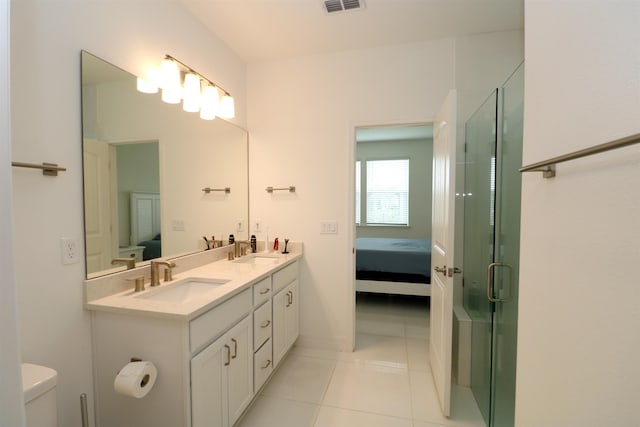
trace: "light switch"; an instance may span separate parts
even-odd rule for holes
[[[323,234],[337,234],[338,230],[338,228],[337,221],[333,220],[325,220],[320,222],[320,233]]]

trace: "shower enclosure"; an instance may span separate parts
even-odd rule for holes
[[[522,63],[501,88],[496,89],[466,123],[466,142],[464,208],[464,289],[463,294],[464,306],[472,320],[471,388],[487,426],[513,426],[514,420],[519,257],[520,209],[522,142],[524,79],[524,66]]]

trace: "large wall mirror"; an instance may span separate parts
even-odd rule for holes
[[[86,265],[87,279],[127,269],[124,260],[134,258],[137,266],[151,259],[172,257],[207,249],[205,238],[225,239],[230,233],[246,240],[247,231],[238,232],[238,222],[243,221],[245,231],[248,215],[248,136],[246,131],[219,118],[209,121],[200,119],[198,114],[184,112],[181,106],[163,103],[159,94],[145,94],[137,91],[135,76],[83,50],[81,54],[82,72],[82,113]],[[220,191],[203,191],[207,188]]]

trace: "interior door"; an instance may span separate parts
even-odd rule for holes
[[[451,90],[434,119],[432,217],[432,255],[430,329],[430,363],[443,415],[449,416],[451,403],[451,360],[453,316],[453,259],[454,251],[455,163],[456,141],[456,91]],[[451,267],[451,275],[447,272]]]
[[[110,196],[109,148],[108,144],[90,139],[84,139],[83,144],[85,200],[86,263],[88,273],[99,271],[111,268],[112,250],[112,224]]]

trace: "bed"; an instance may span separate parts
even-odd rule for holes
[[[139,246],[144,247],[143,256],[143,261],[161,257],[162,253],[160,227],[160,197],[159,193],[152,193],[132,192],[130,195],[130,214],[131,242],[135,242]]]
[[[431,249],[431,240],[391,238],[356,238],[356,291],[394,294],[430,296]]]
[[[161,235],[157,234],[153,239],[149,240],[143,240],[136,245],[144,247],[143,254],[143,261],[154,259],[162,256],[161,247]]]

